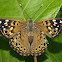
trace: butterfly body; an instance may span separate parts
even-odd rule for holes
[[[18,53],[23,56],[27,56],[31,55],[36,56],[41,55],[46,49],[47,51],[48,42],[46,38],[46,35],[51,38],[54,38],[58,36],[62,30],[62,19],[48,19],[42,20],[35,22],[33,22],[31,18],[29,21],[29,22],[24,21],[20,20],[10,19],[0,19],[0,35],[2,35],[2,36],[10,39],[9,43],[12,48]]]
[[[33,41],[34,35],[33,28],[34,30],[34,25],[32,19],[29,19],[29,23],[27,23],[28,35],[28,40],[30,44],[31,45]]]

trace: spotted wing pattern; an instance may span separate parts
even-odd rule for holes
[[[44,32],[37,28],[32,29],[34,30],[34,37],[33,41],[31,45],[31,55],[36,56],[41,55],[46,49],[47,51],[48,40],[47,42],[46,35],[45,36]]]
[[[17,33],[14,37],[11,38],[9,43],[12,48],[18,53],[23,56],[29,56],[30,54],[30,45],[28,41],[27,33],[27,29],[25,28],[23,29]]]
[[[54,38],[58,36],[62,30],[62,19],[44,19],[46,20],[42,20],[35,22],[35,26],[42,30],[45,34],[51,38]]]
[[[26,26],[26,22],[24,21],[12,19],[0,19],[0,35],[4,36],[2,37],[11,38],[12,37],[23,28]]]

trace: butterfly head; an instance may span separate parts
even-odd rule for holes
[[[33,21],[30,17],[29,22],[30,23],[34,22]]]

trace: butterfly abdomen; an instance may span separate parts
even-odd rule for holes
[[[28,40],[30,44],[31,45],[33,41],[34,35],[33,37],[33,32],[28,32]]]

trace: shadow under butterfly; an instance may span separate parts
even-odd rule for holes
[[[56,37],[61,33],[62,27],[62,19],[46,19],[35,22],[32,22],[32,19],[29,20],[29,22],[24,21],[20,20],[10,19],[0,19],[0,35],[11,40],[9,42],[10,45],[13,49],[14,50],[22,56],[30,56],[28,55],[36,56],[41,55],[46,49],[47,51],[48,44],[49,44],[46,38],[46,35],[51,38],[55,38]]]

